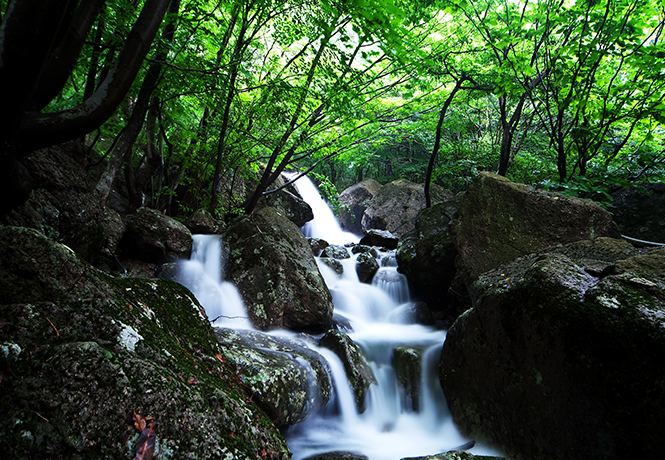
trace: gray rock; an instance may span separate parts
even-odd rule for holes
[[[524,257],[481,275],[471,288],[475,306],[458,318],[449,331],[441,356],[440,380],[456,425],[468,436],[490,442],[513,459],[552,458],[593,458],[620,459],[636,457],[655,458],[660,457],[662,433],[665,429],[665,326],[665,250],[654,250],[646,254],[629,256],[631,251],[610,239],[598,239],[588,242],[579,242]]]
[[[360,412],[364,411],[365,407],[365,399],[370,386],[377,383],[374,375],[358,345],[354,343],[349,336],[340,331],[330,330],[320,340],[319,345],[333,351],[341,360],[350,384],[354,392],[356,405]]]
[[[386,230],[380,230],[372,229],[367,231],[359,243],[360,245],[382,247],[391,250],[396,249],[398,244],[399,239],[394,235],[390,232]]]
[[[359,254],[356,260],[356,273],[360,282],[365,283],[371,284],[372,279],[375,274],[379,268],[379,264],[375,257],[373,257],[368,251],[363,253]]]
[[[322,332],[328,329],[332,318],[332,298],[319,271],[309,243],[297,227],[276,209],[267,207],[232,222],[229,226],[225,240],[231,249],[228,260],[226,278],[234,283],[240,292],[253,324],[259,329],[294,328],[311,328]]]
[[[408,407],[414,411],[419,411],[421,406],[420,395],[420,391],[422,371],[422,350],[407,346],[399,346],[394,349],[392,363],[395,371],[397,382],[403,396],[406,400],[403,406]]]
[[[644,184],[638,189],[622,189],[612,193],[613,201],[611,210],[615,221],[621,230],[622,234],[635,238],[652,242],[665,243],[665,182],[655,184]]]
[[[409,281],[413,296],[426,302],[432,310],[439,311],[449,324],[462,312],[457,309],[458,303],[449,303],[449,290],[456,272],[455,261],[457,253],[449,231],[449,227],[461,202],[463,195],[458,195],[449,199],[422,210],[416,218],[415,228],[400,239],[396,253],[396,259],[399,267],[399,271],[405,275]]]
[[[159,264],[176,260],[189,258],[192,246],[192,237],[191,233],[184,224],[153,209],[147,208],[139,208],[136,213],[127,217],[127,229],[119,244],[119,251],[122,259],[135,259]]]
[[[302,422],[311,414],[329,402],[331,385],[327,360],[311,349],[304,340],[271,336],[256,331],[216,328],[215,333],[220,343],[225,350],[224,356],[233,362],[239,370],[240,379],[250,389],[253,399],[266,413],[277,426],[287,426]]]
[[[61,145],[47,148],[32,153],[22,160],[33,180],[33,191],[27,201],[16,209],[2,217],[2,224],[7,225],[34,228],[48,237],[68,246],[81,257],[93,264],[104,263],[111,265],[113,261],[108,256],[115,251],[118,237],[115,226],[107,230],[104,226],[110,220],[115,220],[115,216],[104,210],[88,191],[94,186],[84,168],[71,157],[67,148]],[[101,256],[102,246],[106,246],[105,254]],[[122,232],[122,224],[120,224],[120,235]]]
[[[203,209],[198,209],[187,219],[186,225],[192,234],[216,234],[223,230],[224,226],[223,222],[215,219],[209,212]]]
[[[321,257],[326,257],[340,260],[342,259],[346,259],[350,258],[350,254],[346,247],[338,245],[329,245],[323,249],[322,254],[321,252]]]
[[[309,241],[314,256],[318,257],[325,248],[329,246],[329,243],[326,241],[321,239],[310,237],[306,239]]]
[[[416,216],[425,206],[424,188],[422,184],[416,184],[403,179],[399,179],[380,188],[369,202],[362,219],[362,227],[365,232],[371,229],[387,230],[399,238],[414,228]],[[435,185],[431,188],[434,202],[450,197],[451,193]]]
[[[344,270],[342,263],[337,259],[329,257],[322,257],[318,260],[322,263],[334,270],[336,274],[341,276],[343,274]]]
[[[305,458],[304,460],[366,460],[369,458],[367,456],[351,452],[341,451],[335,451],[326,453],[313,455]]]
[[[620,233],[610,214],[597,204],[591,201],[535,189],[529,186],[512,182],[504,177],[491,173],[480,173],[467,191],[458,212],[458,217],[451,227],[454,243],[458,253],[457,268],[467,288],[481,274],[499,265],[550,246],[601,237],[620,238]]]
[[[382,186],[380,183],[373,179],[367,179],[346,189],[339,195],[339,202],[347,208],[340,211],[340,222],[341,226],[351,232],[358,234],[363,234],[362,219],[369,202],[375,194]]]

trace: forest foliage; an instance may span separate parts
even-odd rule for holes
[[[384,183],[399,178],[437,184],[456,191],[464,189],[479,171],[495,171],[516,181],[556,188],[574,194],[597,193],[603,200],[611,188],[663,180],[665,169],[665,49],[663,42],[665,3],[661,0],[325,0],[317,3],[310,0],[117,0],[80,2],[59,0],[0,0],[2,59],[0,63],[0,120],[6,128],[0,138],[0,161],[19,177],[21,158],[34,149],[67,140],[77,144],[84,165],[104,165],[95,192],[104,204],[114,183],[132,206],[147,205],[178,216],[200,205],[219,215],[252,211],[261,195],[274,189],[281,171],[307,171],[330,190],[340,190],[368,177]],[[8,197],[21,184],[9,184],[1,192]],[[245,184],[246,193],[238,193],[234,184]]]

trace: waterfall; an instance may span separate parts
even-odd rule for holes
[[[347,333],[361,348],[376,377],[377,384],[370,387],[364,413],[358,413],[350,392],[350,386],[341,364],[332,364],[338,358],[326,350],[319,350],[331,362],[334,384],[334,394],[328,406],[298,425],[289,428],[285,435],[294,460],[299,460],[315,454],[337,451],[349,451],[365,455],[371,460],[396,460],[406,457],[431,455],[454,449],[468,442],[454,426],[438,379],[438,360],[447,332],[413,323],[408,315],[399,313],[409,305],[410,297],[405,277],[397,272],[393,254],[381,254],[382,260],[372,285],[360,283],[354,269],[355,257],[343,261],[344,274],[341,278],[331,269],[320,262],[319,267],[332,294],[336,316],[343,316],[353,328]],[[311,181],[305,177],[295,183],[304,200],[314,208],[315,221],[302,231],[332,243],[341,244],[357,240],[357,236],[342,232],[330,209],[325,205]],[[421,377],[414,379],[417,386],[418,404],[400,387],[393,361],[397,346],[412,349],[421,356]],[[495,451],[477,445],[470,451],[475,454],[497,455]]]
[[[193,245],[190,260],[179,262],[178,273],[178,282],[189,288],[204,308],[209,319],[213,322],[213,326],[241,329],[254,329],[248,318],[244,304],[234,284],[222,280],[223,264],[221,246],[221,238],[216,235],[193,235]]]

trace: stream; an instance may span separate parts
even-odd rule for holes
[[[315,349],[330,362],[334,390],[329,403],[302,423],[288,428],[284,434],[294,460],[300,460],[312,455],[336,451],[348,451],[367,456],[371,460],[396,460],[407,457],[431,455],[456,449],[468,443],[453,424],[438,378],[438,360],[447,332],[414,323],[406,277],[398,272],[394,253],[379,253],[380,267],[371,284],[359,283],[355,268],[357,255],[341,261],[345,269],[341,277],[317,258],[319,268],[333,297],[336,320],[348,326],[345,332],[360,346],[377,380],[370,388],[364,412],[359,413],[341,362],[333,352],[324,348]],[[251,329],[240,297],[231,283],[220,281],[222,272],[219,239],[213,236],[195,235],[192,256],[181,268],[191,282],[187,284],[205,308],[214,326]],[[309,179],[304,177],[296,181],[297,188],[314,213],[314,219],[302,228],[303,234],[325,240],[332,244],[358,243],[359,236],[343,231],[332,212]],[[422,358],[421,375],[408,391],[398,383],[398,376],[393,365],[394,350],[398,347],[417,353]],[[477,455],[499,455],[493,450],[478,444],[468,451]]]

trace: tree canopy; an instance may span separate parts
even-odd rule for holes
[[[63,0],[0,0],[0,164],[1,213],[19,205],[30,192],[30,178],[20,160],[36,149],[71,141],[82,164],[105,166],[94,191],[104,204],[114,184],[132,206],[150,206],[178,216],[200,205],[218,215],[252,212],[260,197],[274,190],[282,171],[314,172],[318,180],[340,189],[369,176],[383,182],[400,177],[461,191],[480,170],[494,171],[518,181],[560,187],[574,193],[663,179],[665,155],[665,50],[662,36],[665,23],[665,4],[660,0],[439,0],[326,0],[321,2],[257,0],[125,0],[80,2]]]

